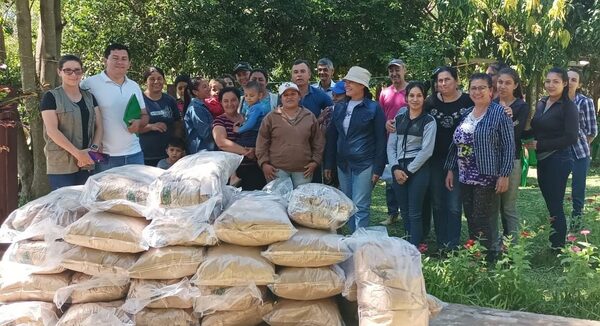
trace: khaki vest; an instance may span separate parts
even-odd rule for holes
[[[58,128],[64,135],[76,148],[83,149],[82,120],[80,108],[77,104],[71,101],[61,86],[49,91],[54,95],[56,103],[56,111],[58,122]],[[45,126],[44,127],[44,138],[46,142],[44,150],[46,156],[47,170],[47,174],[68,174],[80,171],[75,157],[54,142],[47,134]],[[95,123],[95,114],[92,93],[81,89],[82,96],[89,112],[88,129],[88,136],[91,143],[94,135]]]

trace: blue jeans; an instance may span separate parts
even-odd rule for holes
[[[349,219],[348,224],[349,228],[352,233],[359,227],[367,227],[369,224],[371,197],[373,187],[371,182],[372,176],[372,167],[369,167],[360,172],[350,170],[345,172],[338,168],[338,174],[340,185],[340,190],[354,202],[357,207],[357,212]]]
[[[102,172],[108,170],[112,168],[126,165],[131,164],[135,164],[144,165],[144,159],[143,152],[139,152],[134,154],[122,156],[110,156],[106,163],[100,163],[96,164],[96,172]]]
[[[281,169],[278,169],[276,173],[276,177],[279,178],[291,178],[292,183],[294,189],[303,184],[310,183],[312,179],[312,177],[308,178],[304,177],[304,172],[288,172]]]
[[[445,180],[447,172],[444,168],[445,158],[435,158],[431,157],[430,162],[431,175],[429,185],[431,205],[437,243],[439,248],[455,248],[459,246],[461,230],[461,221],[462,209],[459,183],[458,178],[458,171],[454,171],[454,189],[450,192],[445,185]]]
[[[570,148],[557,151],[548,157],[538,161],[537,168],[538,183],[546,204],[549,213],[551,226],[554,231],[550,236],[550,241],[553,248],[559,248],[565,246],[566,228],[566,221],[563,207],[565,191],[568,177],[571,172],[573,165],[573,160]]]
[[[398,188],[395,186],[396,182],[390,183],[386,182],[386,187],[385,189],[387,210],[387,214],[392,217],[397,217],[399,209],[398,196],[397,192]]]
[[[571,223],[572,229],[579,229],[581,226],[581,218],[583,207],[584,207],[585,197],[586,178],[589,170],[591,158],[589,157],[578,159],[573,156],[574,160],[572,170],[572,205],[573,203],[572,219]]]
[[[402,185],[394,182],[393,186],[396,190],[397,196],[397,201],[399,205],[404,224],[404,228],[407,234],[410,243],[417,246],[422,242],[423,234],[423,224],[422,217],[423,203],[428,186],[429,186],[430,172],[429,164],[426,163]]]
[[[81,185],[85,184],[89,176],[92,175],[93,171],[83,170],[74,173],[68,174],[48,174],[49,182],[52,190],[55,190],[64,187],[68,186]]]

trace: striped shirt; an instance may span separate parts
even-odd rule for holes
[[[590,156],[590,148],[587,137],[593,137],[597,136],[598,132],[596,117],[596,113],[593,100],[579,93],[577,93],[573,101],[577,105],[579,116],[579,127],[578,140],[576,144],[572,145],[572,149],[577,159],[585,158]]]
[[[227,139],[234,142],[238,139],[238,134],[234,132],[234,121],[231,120],[224,114],[221,115],[215,118],[212,125],[213,128],[217,126],[223,126],[226,131],[227,135]]]
[[[477,168],[480,174],[506,177],[510,175],[514,165],[515,151],[515,147],[513,125],[511,120],[505,113],[503,107],[495,103],[491,103],[487,111],[484,116],[475,128],[474,135],[474,144],[473,149],[475,153]],[[458,165],[458,146],[452,141],[444,168],[447,170],[455,170]],[[474,110],[471,106],[462,116],[463,119]]]

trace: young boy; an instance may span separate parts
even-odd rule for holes
[[[158,162],[157,166],[158,168],[167,169],[169,168],[185,155],[185,144],[183,140],[179,138],[171,138],[168,143],[166,151],[168,157],[163,159]]]
[[[260,101],[265,95],[259,83],[255,81],[249,81],[244,88],[244,99],[248,105],[248,109],[245,121],[242,126],[234,126],[234,132],[238,133],[239,137],[237,141],[238,144],[245,147],[255,147],[259,129],[263,119],[271,110],[265,104]]]

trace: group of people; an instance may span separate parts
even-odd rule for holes
[[[439,67],[434,71],[431,95],[425,83],[405,81],[406,66],[401,59],[392,59],[387,66],[391,85],[383,89],[375,101],[369,89],[372,74],[360,66],[351,67],[341,81],[333,81],[335,70],[331,60],[324,58],[317,62],[318,82],[311,85],[312,65],[303,59],[295,61],[290,70],[291,81],[282,83],[275,94],[268,91],[269,75],[264,69],[253,69],[246,61],[236,64],[232,74],[213,79],[179,76],[175,80],[176,97],[165,94],[165,74],[159,67],[151,67],[144,73],[145,91],[127,75],[131,60],[128,47],[111,43],[104,52],[105,70],[82,81],[84,70],[81,60],[73,55],[64,55],[59,62],[60,86],[44,94],[41,105],[45,129],[48,175],[52,188],[84,183],[90,174],[127,164],[143,164],[168,168],[185,155],[205,151],[222,150],[242,155],[244,160],[228,182],[245,190],[261,189],[271,179],[289,177],[295,187],[310,182],[319,182],[340,188],[358,207],[348,223],[350,231],[369,225],[372,189],[382,176],[386,174],[386,196],[389,217],[383,224],[395,223],[401,215],[408,241],[417,246],[424,241],[433,219],[438,246],[445,250],[459,247],[462,211],[467,218],[470,239],[481,239],[491,260],[500,249],[501,240],[498,221],[502,221],[504,235],[518,237],[519,221],[516,203],[523,150],[537,151],[539,185],[550,214],[550,222],[554,230],[550,238],[553,249],[564,246],[567,228],[563,202],[568,175],[573,173],[573,228],[579,227],[585,194],[585,179],[590,162],[590,143],[597,134],[596,113],[592,101],[577,91],[581,85],[581,74],[576,70],[550,69],[544,83],[547,95],[538,102],[528,131],[530,111],[521,91],[521,80],[514,69],[492,64],[486,73],[475,73],[469,79],[468,94],[461,90],[457,70],[452,67]],[[139,115],[126,119],[131,106],[139,107]]]

